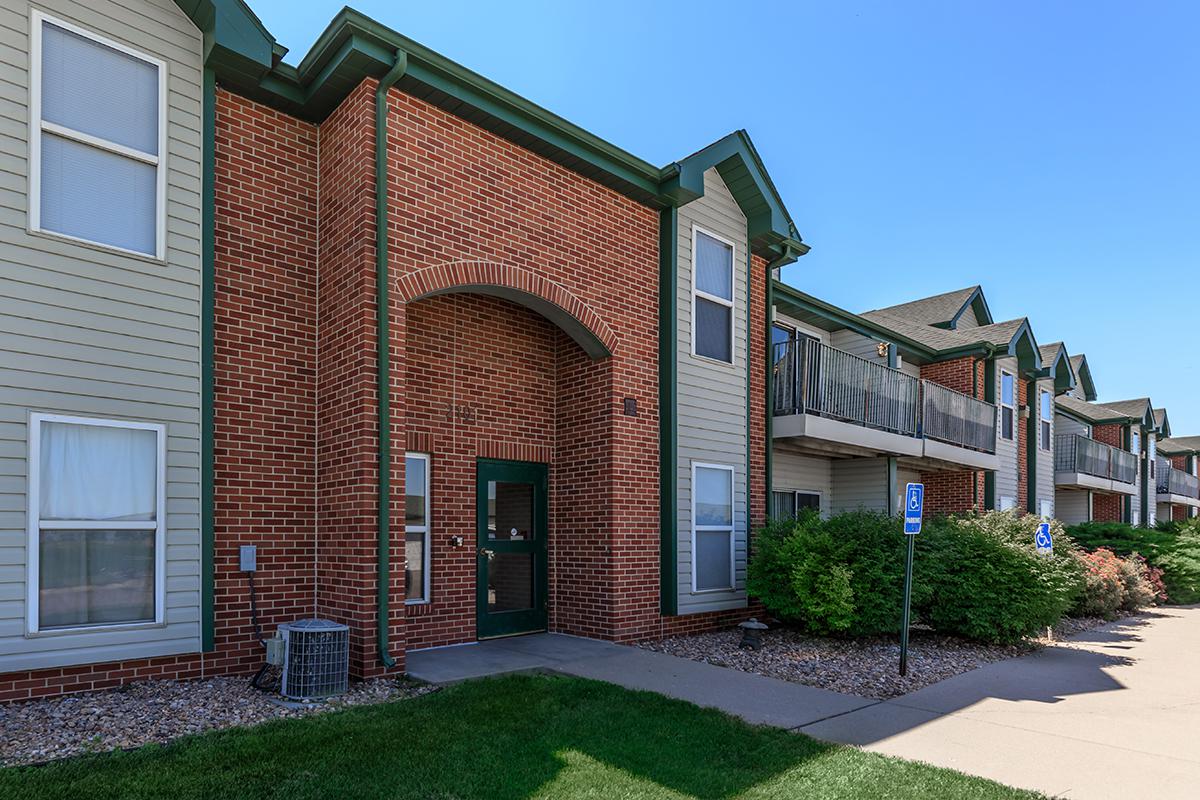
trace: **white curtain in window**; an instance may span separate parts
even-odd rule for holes
[[[152,430],[51,422],[41,423],[40,493],[39,514],[41,520],[87,520],[92,521],[155,520],[157,505],[157,433]]]
[[[42,119],[87,134],[152,155],[158,154],[159,79],[158,66],[46,22],[42,34]]]
[[[695,261],[696,277],[696,288],[704,293],[732,301],[732,248],[720,241],[701,232],[697,232]]]

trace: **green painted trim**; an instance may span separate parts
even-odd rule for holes
[[[774,267],[769,264],[766,271],[766,295],[764,332],[765,338],[764,350],[765,354],[765,388],[766,394],[764,406],[765,414],[765,499],[767,519],[772,518],[771,510],[773,486],[773,390],[774,368],[773,334],[774,282],[772,278]]]
[[[993,318],[983,293],[981,286],[977,286],[953,317],[944,326],[953,330],[957,330],[957,324],[968,308],[974,307],[975,313],[980,326],[992,324]]]
[[[202,218],[201,249],[201,563],[201,650],[208,653],[215,649],[214,564],[215,425],[214,399],[215,377],[214,342],[215,294],[215,114],[216,84],[214,70],[205,68],[203,72],[202,117],[202,181],[201,196]]]
[[[1027,510],[1030,514],[1037,514],[1037,476],[1039,451],[1037,439],[1040,433],[1040,401],[1038,384],[1036,380],[1032,380],[1027,383],[1027,392],[1026,403],[1030,413],[1027,422],[1026,450]]]
[[[985,366],[984,383],[984,399],[988,402],[995,404],[997,392],[997,367],[994,358],[988,358],[983,362]],[[993,469],[984,473],[984,510],[996,510],[997,506],[996,499],[996,473]]]
[[[375,95],[375,132],[376,266],[378,453],[378,484],[377,507],[378,520],[377,585],[377,633],[379,657],[386,669],[394,668],[397,662],[389,655],[390,593],[391,418],[390,399],[390,315],[388,239],[387,93],[408,67],[404,51],[396,51],[393,67],[379,82]]]
[[[678,463],[677,397],[677,296],[678,210],[672,206],[659,211],[660,264],[659,269],[659,410],[660,464],[660,610],[663,615],[676,615],[678,610],[677,551],[678,508],[677,503]]]
[[[1085,355],[1081,354],[1080,368],[1077,373],[1077,378],[1083,389],[1085,399],[1089,402],[1096,402],[1098,395],[1091,371]]]

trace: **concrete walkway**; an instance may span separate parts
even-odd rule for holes
[[[1110,624],[1029,656],[991,664],[895,699],[800,728],[810,735],[908,759],[919,760],[1053,795],[1074,798],[1200,798],[1200,608],[1166,608],[1133,620]]]
[[[647,690],[721,710],[754,723],[794,729],[872,705],[875,701],[805,686],[612,643],[555,634],[539,634],[408,653],[406,660],[409,675],[432,683],[445,684],[473,678],[521,672],[554,672],[610,682],[632,689]]]
[[[612,682],[629,688],[648,690],[726,711],[753,723],[773,725],[899,757],[923,761],[1057,796],[1076,798],[1200,798],[1200,608],[1170,608],[1073,637],[1071,641],[1022,658],[991,664],[887,702],[845,695],[611,643],[550,634],[489,641],[475,645],[414,652],[407,657],[410,675],[441,684],[510,672],[551,671]]]

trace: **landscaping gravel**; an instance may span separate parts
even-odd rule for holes
[[[764,632],[761,650],[740,649],[741,631],[736,630],[676,637],[639,643],[639,647],[685,658],[853,695],[883,700],[899,696],[989,663],[1027,654],[1063,637],[1104,624],[1106,619],[1066,620],[1049,636],[1013,645],[987,645],[916,628],[910,633],[907,677],[898,676],[900,648],[898,638],[876,637],[852,639],[838,639],[810,636],[788,628],[776,627]]]
[[[113,690],[80,694],[0,706],[0,766],[39,763],[68,756],[166,742],[182,736],[215,729],[254,725],[276,719],[301,717],[353,706],[388,702],[417,696],[435,690],[431,686],[401,679],[383,678],[352,684],[347,693],[320,703],[281,705],[272,696],[249,686],[247,678],[216,678],[192,681],[141,681]]]

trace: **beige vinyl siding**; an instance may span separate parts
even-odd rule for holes
[[[773,449],[772,464],[772,491],[793,491],[818,492],[821,496],[821,514],[826,515],[831,514],[832,500],[832,472],[831,459],[800,454],[785,446],[777,445]]]
[[[28,233],[28,134],[30,5],[10,1],[0,6],[0,243],[8,268],[0,272],[0,672],[193,652],[200,650],[200,232],[202,36],[171,1],[47,0],[36,4],[45,13],[167,62],[166,237],[165,263]],[[167,499],[165,623],[162,627],[25,636],[26,556],[27,424],[31,411],[164,423],[167,427]]]
[[[887,357],[878,355],[878,344],[883,340],[867,337],[848,329],[844,329],[831,333],[831,343],[834,347],[861,357],[869,361],[886,367],[888,363]],[[905,373],[920,378],[920,367],[901,359],[900,370]]]
[[[1090,492],[1083,490],[1061,490],[1056,493],[1056,501],[1055,514],[1056,518],[1066,525],[1072,525],[1090,521]]]
[[[832,464],[832,514],[861,510],[883,512],[887,510],[887,458],[854,458],[834,460]]]
[[[1055,433],[1061,435],[1072,434],[1076,434],[1091,438],[1091,427],[1075,419],[1062,414],[1055,414],[1055,422],[1054,420]]]
[[[1024,402],[1019,390],[1019,377],[1016,358],[1001,358],[995,363],[996,375],[996,402],[999,410],[1002,389],[1001,372],[1006,371],[1014,375],[1014,435],[1012,440],[1001,438],[999,427],[997,438],[997,455],[1001,464],[996,472],[996,505],[999,509],[1001,497],[1012,497],[1015,503],[1019,498],[1018,491],[1018,454],[1019,426],[1026,423],[1020,417],[1020,407]],[[1001,420],[998,415],[997,424],[1001,426]]]
[[[1053,412],[1053,382],[1049,380],[1037,381],[1038,396],[1037,407],[1031,410],[1037,421],[1036,429],[1038,438],[1036,454],[1037,462],[1035,470],[1037,499],[1035,506],[1035,513],[1041,513],[1042,501],[1048,501],[1051,505],[1052,517],[1056,498],[1054,487],[1054,443],[1056,416]],[[1051,397],[1051,404],[1049,449],[1043,450],[1041,441],[1040,394],[1043,390],[1049,392]]]
[[[705,173],[705,195],[678,209],[678,321],[677,334],[678,368],[678,610],[680,615],[740,607],[746,605],[745,578],[747,527],[746,461],[747,333],[746,306],[747,279],[746,220],[733,197],[714,168]],[[692,465],[697,462],[732,466],[734,476],[735,588],[731,591],[692,592]],[[694,225],[734,243],[733,272],[733,364],[723,364],[692,355],[692,241]]]
[[[976,314],[973,306],[967,308],[957,321],[956,326],[956,330],[968,330],[974,328],[980,327],[981,323]]]

